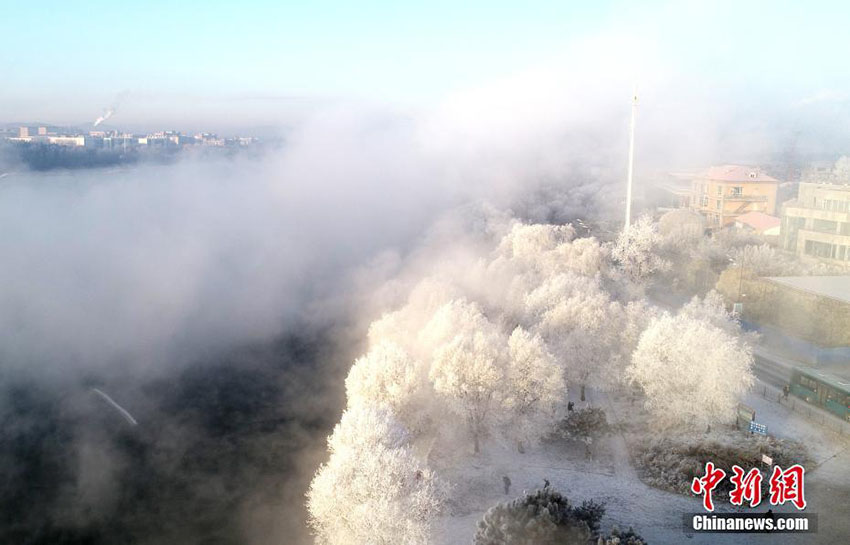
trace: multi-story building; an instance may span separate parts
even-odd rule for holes
[[[81,135],[67,136],[69,135],[63,135],[61,136],[49,136],[47,141],[51,144],[75,147],[82,147],[91,144],[91,139]]]
[[[785,202],[782,207],[781,218],[782,248],[799,254],[835,262],[850,262],[850,185],[815,183],[799,183],[798,198]]]
[[[695,175],[695,172],[678,171],[674,172],[659,173],[654,176],[654,181],[651,188],[654,197],[663,208],[690,208],[692,181]]]
[[[739,216],[751,212],[760,212],[770,215],[775,214],[777,193],[779,181],[756,168],[736,165],[725,165],[712,167],[696,176],[691,183],[690,208],[705,216],[709,228],[716,229],[732,225]]]

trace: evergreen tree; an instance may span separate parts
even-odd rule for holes
[[[622,533],[616,528],[614,528],[611,533],[604,537],[600,536],[597,542],[597,545],[647,545],[647,543],[642,537],[635,533],[633,529],[629,528],[626,532]]]
[[[599,528],[599,523],[604,512],[604,504],[591,501],[585,502],[579,507],[572,507],[567,497],[547,487],[526,496],[507,503],[501,503],[488,510],[479,524],[473,543],[479,545],[584,545],[593,541]]]

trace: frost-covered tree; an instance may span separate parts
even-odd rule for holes
[[[464,300],[457,300],[446,305],[438,311],[420,336],[435,347],[429,376],[438,395],[446,404],[449,411],[465,419],[474,444],[475,453],[480,452],[480,440],[491,428],[498,415],[494,414],[499,408],[503,400],[504,383],[506,375],[506,342],[498,327],[487,319],[476,305]]]
[[[427,416],[424,407],[429,386],[421,366],[408,355],[406,351],[391,341],[384,341],[373,348],[364,356],[356,360],[345,381],[348,406],[353,407],[364,405],[378,407],[384,406],[390,409],[408,429],[418,431],[426,424],[424,420]]]
[[[500,242],[496,252],[497,255],[511,260],[528,268],[546,272],[552,264],[547,258],[560,247],[572,241],[575,236],[575,229],[570,225],[552,225],[516,223]]]
[[[605,511],[603,504],[592,501],[584,502],[580,507],[573,507],[566,497],[550,488],[546,487],[526,496],[507,503],[501,503],[488,510],[479,524],[472,545],[587,545],[599,531],[599,523]]]
[[[841,156],[834,164],[832,172],[832,181],[835,183],[846,184],[850,183],[850,157],[846,156]]]
[[[801,263],[767,244],[749,245],[737,248],[732,248],[729,253],[732,267],[751,271],[760,276],[777,276],[803,274],[804,268]]]
[[[418,461],[408,444],[408,434],[388,410],[360,407],[347,409],[328,442],[330,459],[318,469],[307,493],[309,523],[320,545],[392,545],[396,544],[427,545],[430,541],[431,523],[439,512],[445,497],[445,489],[433,472]]]
[[[730,263],[727,269],[743,270],[745,277],[749,274],[754,274],[758,276],[825,275],[846,273],[847,269],[846,265],[828,263],[812,260],[802,261],[795,256],[783,252],[767,244],[751,244],[732,248],[728,251]]]
[[[727,422],[732,419],[738,399],[751,387],[754,379],[751,369],[753,360],[751,347],[737,336],[705,319],[694,318],[684,313],[677,316],[663,315],[652,322],[642,335],[626,373],[628,378],[638,384],[646,393],[646,405],[661,425],[688,424],[704,427],[716,422]]]
[[[727,308],[722,295],[715,290],[711,290],[702,298],[695,296],[679,310],[679,315],[706,322],[724,330],[734,337],[743,345],[756,345],[759,337],[758,333],[745,331],[736,316]]]
[[[542,338],[517,326],[508,340],[508,359],[504,387],[504,425],[508,435],[517,442],[518,449],[522,452],[524,445],[532,443],[544,435],[551,427],[557,408],[566,396],[566,388],[563,376],[563,371],[548,351]]]
[[[742,331],[740,324],[732,313],[727,309],[722,296],[717,291],[711,290],[703,297],[694,296],[691,300],[680,309],[678,314],[682,316],[706,322],[722,329],[734,335],[740,335]]]
[[[449,282],[435,276],[429,276],[418,282],[412,289],[405,304],[401,309],[384,314],[370,325],[368,334],[370,346],[375,346],[388,341],[393,342],[416,359],[420,355],[417,334],[428,322],[437,310],[450,301],[461,296],[458,288]]]
[[[833,164],[832,168],[826,169],[807,168],[803,173],[802,180],[808,182],[815,182],[845,184],[850,183],[850,157],[846,156],[842,156]]]
[[[611,257],[621,270],[635,282],[644,283],[654,273],[665,270],[669,267],[669,263],[660,256],[660,248],[663,240],[650,216],[645,215],[623,230],[618,237],[611,251]]]
[[[568,384],[577,385],[584,401],[585,386],[608,387],[618,382],[628,354],[624,349],[622,334],[627,328],[627,314],[621,304],[615,301],[599,286],[598,280],[569,274],[562,274],[549,279],[528,296],[528,314],[564,369]]]
[[[501,240],[490,267],[494,270],[510,269],[512,274],[520,276],[528,276],[538,281],[557,274],[568,272],[589,276],[604,273],[609,252],[597,239],[590,237],[575,239],[575,231],[571,225],[529,225],[517,223]]]
[[[622,362],[624,366],[619,372],[624,373],[625,367],[629,362],[632,354],[638,343],[640,336],[653,319],[657,318],[661,312],[659,308],[650,304],[646,299],[639,299],[641,300],[631,301],[624,306],[625,318],[625,322],[624,327],[621,332],[621,353],[626,355]]]
[[[674,250],[680,250],[694,246],[697,242],[705,236],[706,222],[705,218],[697,212],[687,209],[676,209],[666,213],[659,218],[658,225],[658,232],[663,240],[663,246]]]

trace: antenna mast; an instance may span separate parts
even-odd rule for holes
[[[624,230],[630,226],[631,215],[632,195],[633,166],[634,156],[634,143],[635,123],[637,106],[638,102],[636,85],[633,92],[630,127],[629,148],[627,183],[626,205]]]

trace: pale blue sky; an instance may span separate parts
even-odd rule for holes
[[[165,1],[127,2],[93,0],[84,2],[2,0],[0,74],[0,121],[76,122],[96,117],[122,90],[130,91],[113,122],[228,123],[235,117],[256,125],[267,117],[278,120],[320,101],[352,98],[412,105],[435,102],[450,93],[569,55],[584,54],[575,44],[592,37],[628,35],[651,45],[663,65],[691,84],[715,87],[728,99],[743,94],[744,101],[792,101],[817,96],[846,102],[849,6],[839,2],[585,2],[534,0],[521,2],[436,0],[416,2],[322,0],[310,2],[264,1]]]

